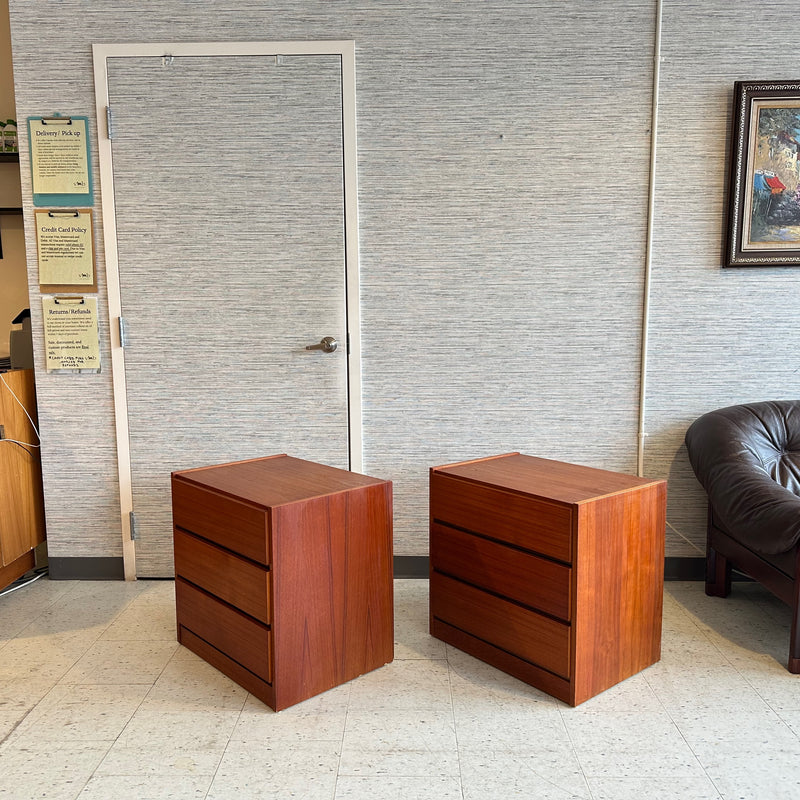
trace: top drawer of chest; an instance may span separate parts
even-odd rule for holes
[[[450,476],[433,471],[430,477],[430,513],[432,519],[522,547],[568,563],[572,563],[572,507]]]
[[[173,476],[172,481],[172,508],[174,525],[266,566],[270,564],[269,529],[269,518],[267,512],[241,501],[195,485]]]

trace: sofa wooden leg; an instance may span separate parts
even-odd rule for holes
[[[712,547],[709,544],[707,548],[706,567],[706,578],[705,591],[708,596],[726,597],[730,594],[731,588],[731,565],[727,558],[719,553]]]
[[[800,581],[796,577],[794,582],[793,593],[792,618],[790,636],[789,655],[787,668],[790,673],[796,674],[800,674]],[[796,565],[796,571],[800,566],[800,550],[799,548]]]
[[[796,674],[800,674],[800,652],[798,652],[798,645],[800,642],[800,637],[797,630],[797,609],[795,609],[793,616],[792,629],[790,639],[789,655],[787,668],[790,673]]]

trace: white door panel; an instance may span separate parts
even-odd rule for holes
[[[131,502],[137,523],[136,572],[141,578],[172,575],[172,538],[169,475],[174,470],[283,452],[343,468],[350,468],[351,392],[347,309],[348,271],[356,268],[346,239],[342,56],[335,55],[129,55],[107,58],[115,239],[121,313],[128,336],[123,353]],[[334,353],[305,349],[328,335],[340,342]]]

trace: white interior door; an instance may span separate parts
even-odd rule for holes
[[[113,348],[126,576],[172,576],[171,471],[282,452],[343,468],[360,469],[360,431],[355,198],[354,87],[352,80],[352,43],[332,53],[332,43],[296,45],[194,45],[95,47],[96,73],[105,75],[107,100],[98,85],[98,103],[109,106],[109,137],[100,158],[111,319],[122,317],[124,336]],[[306,349],[327,337],[336,341],[335,349]],[[131,530],[129,511],[135,513],[135,531]]]

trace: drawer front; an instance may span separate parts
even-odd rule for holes
[[[458,530],[432,522],[430,541],[431,566],[436,570],[506,597],[566,621],[570,621],[570,581],[572,571],[570,567]]]
[[[432,616],[502,649],[565,678],[569,679],[570,643],[570,626],[489,594],[469,585],[434,572],[430,582],[430,603]]]
[[[235,552],[265,565],[269,565],[269,537],[267,512],[231,498],[191,484],[172,476],[172,508],[174,525],[217,543]]]
[[[177,622],[267,682],[272,682],[272,646],[270,629],[178,578],[176,582],[176,600]]]
[[[237,557],[229,552],[176,528],[174,534],[175,574],[202,588],[265,624],[271,624],[269,589],[270,572],[265,568]]]
[[[572,507],[497,489],[434,472],[430,476],[430,511],[432,519],[511,543],[568,563],[572,563]]]

